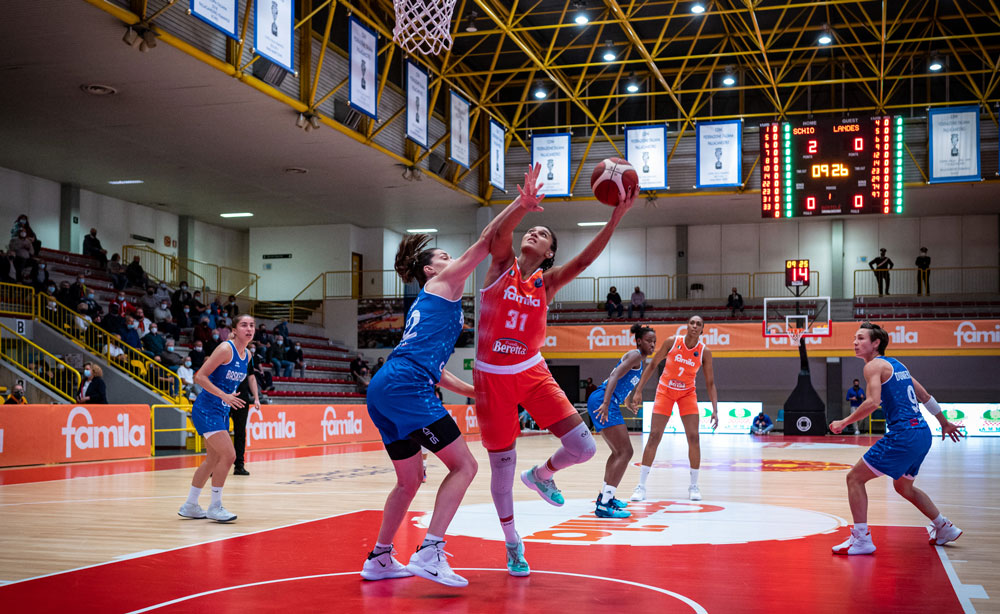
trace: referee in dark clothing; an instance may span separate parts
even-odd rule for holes
[[[244,401],[243,408],[230,407],[230,416],[233,420],[234,436],[234,445],[236,456],[234,467],[234,475],[249,476],[250,474],[245,468],[246,429],[250,407],[252,406],[252,401],[249,382],[254,375],[250,362],[248,360],[248,373],[237,389],[236,396]]]

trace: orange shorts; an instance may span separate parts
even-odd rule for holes
[[[696,389],[694,387],[682,390],[675,389],[659,384],[656,390],[653,409],[653,413],[668,416],[672,414],[675,403],[679,410],[679,414],[682,416],[690,415],[699,413],[697,405]]]
[[[498,450],[511,446],[521,432],[518,405],[527,410],[541,429],[545,429],[561,420],[578,413],[555,381],[544,362],[540,362],[526,370],[513,374],[497,374],[474,370],[473,379],[476,395],[476,412],[483,445],[488,450]]]

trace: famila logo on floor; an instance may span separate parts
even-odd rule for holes
[[[286,413],[282,411],[277,414],[277,421],[265,421],[262,411],[255,408],[250,411],[247,427],[251,437],[255,440],[291,439],[296,437],[296,425],[295,421],[290,421],[286,419]],[[253,419],[256,415],[256,421]]]
[[[117,413],[117,420],[118,424],[94,426],[92,415],[86,408],[78,406],[72,409],[68,415],[66,426],[61,431],[66,438],[66,458],[72,458],[72,452],[74,448],[81,450],[100,448],[142,447],[146,445],[146,430],[144,425],[130,425],[128,413]],[[74,419],[78,416],[83,416],[86,426],[74,426]]]
[[[363,428],[361,418],[355,418],[355,414],[353,410],[349,410],[345,418],[338,418],[335,408],[328,406],[325,410],[321,425],[323,436],[323,440],[327,441],[328,436],[332,437],[344,435],[361,435]]]

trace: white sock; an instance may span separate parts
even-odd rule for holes
[[[601,502],[605,504],[609,503],[616,493],[617,488],[614,486],[610,486],[605,483],[602,488]]]
[[[940,528],[944,526],[948,523],[948,519],[939,513],[939,515],[932,521],[935,527]]]
[[[512,545],[517,544],[520,539],[516,531],[513,517],[511,517],[505,521],[501,520],[501,526],[505,539],[505,543]]]
[[[548,461],[539,465],[534,468],[534,473],[537,478],[543,480],[551,479],[555,473],[548,466]]]
[[[429,533],[425,535],[425,537],[421,546],[421,548],[426,546],[435,544],[435,543],[444,541],[444,537],[433,535]]]
[[[698,478],[699,470],[697,469],[691,469],[690,474],[691,486],[697,486],[698,482]]]
[[[194,505],[198,504],[198,499],[203,489],[191,485],[188,497],[186,503]]]
[[[639,485],[645,487],[648,476],[651,470],[651,466],[641,465],[640,470]]]
[[[221,506],[222,502],[222,495],[223,487],[217,487],[211,486],[211,504],[209,504],[213,507],[217,507]]]
[[[868,527],[867,523],[854,523],[854,527],[859,533],[863,535],[868,533]]]
[[[392,549],[392,544],[384,544],[376,541],[375,547],[373,551],[377,553],[388,551]]]

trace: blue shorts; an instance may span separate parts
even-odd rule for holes
[[[229,408],[222,403],[218,398],[204,390],[196,399],[192,407],[191,416],[192,424],[200,435],[217,431],[229,431]]]
[[[594,392],[588,397],[587,406],[588,412],[591,416],[594,428],[598,432],[609,427],[619,425],[624,425],[624,419],[621,413],[618,402],[613,398],[608,409],[608,418],[606,423],[600,423],[597,417],[597,413],[604,399],[605,391],[599,389]]]
[[[443,417],[449,415],[434,391],[435,382],[431,381],[426,372],[407,359],[398,358],[386,362],[373,377],[367,390],[367,409],[372,420],[378,429],[385,444],[406,439],[414,432],[432,424]]]
[[[932,436],[930,429],[926,426],[922,428],[915,428],[892,431],[881,439],[862,457],[870,469],[880,475],[887,475],[894,479],[904,477],[912,479],[917,476],[920,466],[931,446]]]

